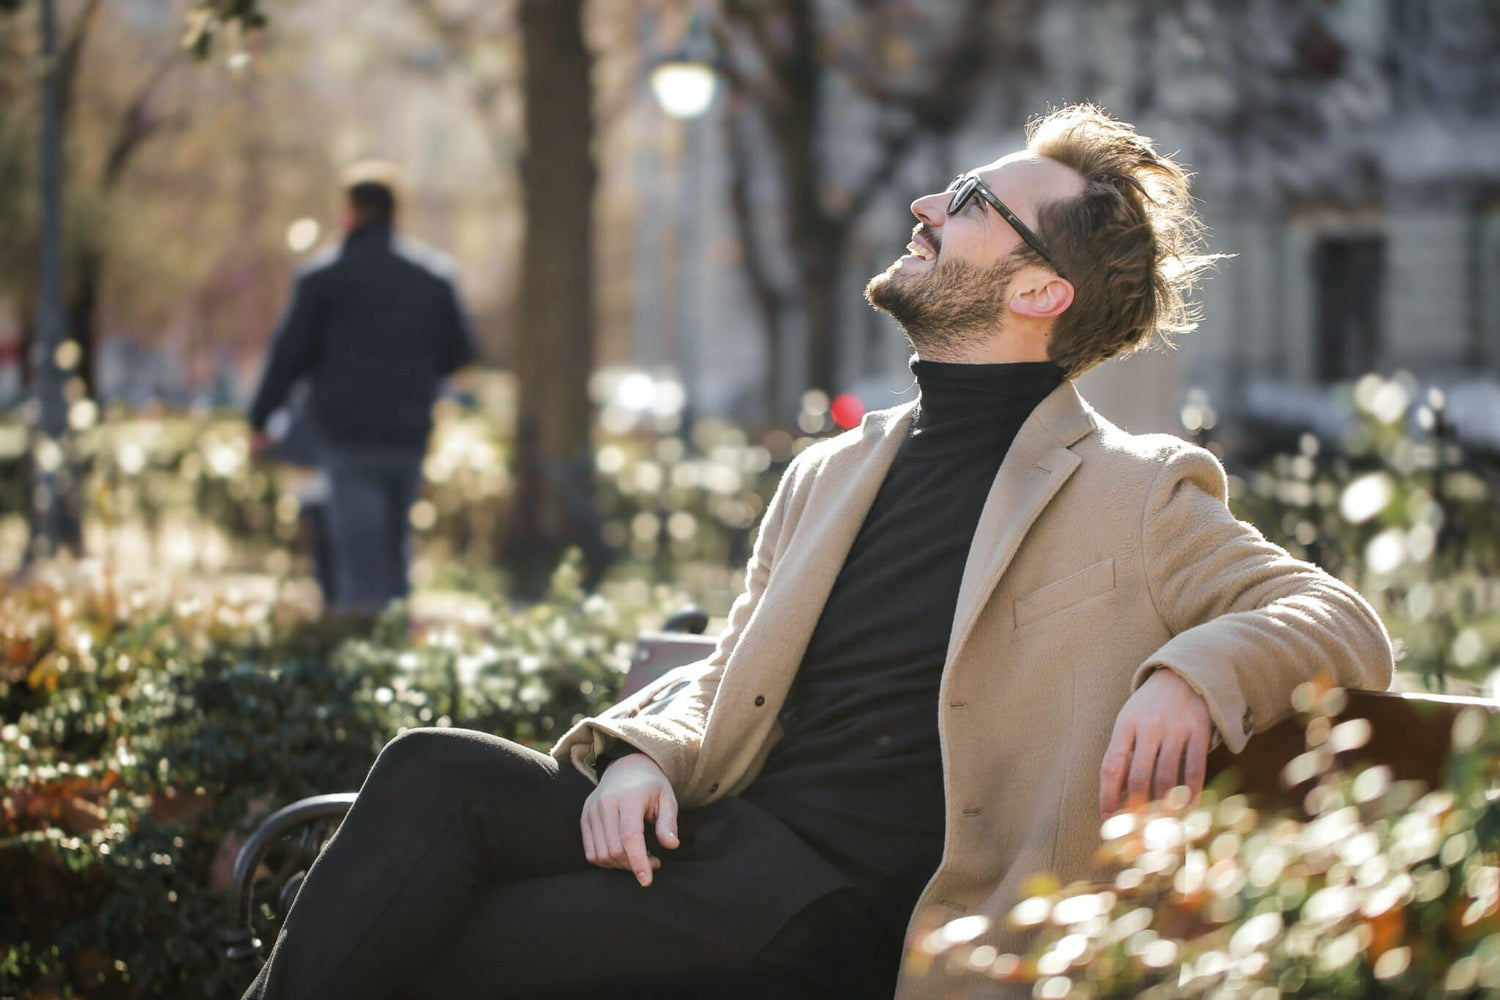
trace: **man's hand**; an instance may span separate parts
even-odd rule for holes
[[[1126,703],[1119,714],[1101,768],[1100,810],[1106,818],[1124,805],[1122,786],[1126,785],[1130,806],[1164,796],[1174,786],[1186,783],[1195,802],[1204,785],[1211,721],[1206,703],[1178,674],[1166,668],[1155,669]]]
[[[632,870],[642,886],[650,886],[653,870],[660,867],[660,859],[648,853],[644,838],[644,820],[654,820],[657,839],[662,847],[674,849],[679,845],[676,828],[678,807],[675,795],[666,776],[650,757],[641,753],[633,753],[610,764],[594,791],[586,799],[581,817],[583,843],[588,862],[602,867]]]

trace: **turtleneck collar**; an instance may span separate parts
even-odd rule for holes
[[[1064,369],[1050,361],[970,364],[921,359],[913,354],[908,365],[919,385],[920,395],[910,428],[907,449],[921,455],[1004,451],[1034,407],[1064,381]]]

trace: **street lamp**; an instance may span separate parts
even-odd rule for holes
[[[676,51],[656,63],[650,74],[650,83],[657,101],[666,114],[678,119],[694,119],[705,113],[710,105],[717,89],[718,75],[714,63],[716,54],[713,43],[699,14],[693,13],[682,43]]]
[[[659,104],[668,115],[682,120],[700,117],[711,104],[717,86],[717,75],[706,62],[674,61],[662,61],[651,72],[650,81],[655,96]]]

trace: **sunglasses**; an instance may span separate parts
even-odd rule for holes
[[[1043,260],[1061,276],[1066,277],[1038,236],[975,175],[959,174],[945,191],[953,195],[945,211],[948,216],[956,215],[976,193],[992,206],[1014,229],[1027,245],[1039,254]]]

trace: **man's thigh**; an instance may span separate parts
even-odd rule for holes
[[[640,886],[629,871],[597,869],[497,883],[485,889],[461,932],[412,985],[407,997],[437,1000],[467,1000],[607,998],[686,996],[776,997],[781,977],[757,961],[747,938],[736,930],[734,900],[714,901],[702,892],[678,892],[665,865],[650,888]]]
[[[783,996],[830,1000],[888,1000],[894,992],[902,951],[902,941],[890,934],[857,888],[849,888],[825,895],[796,913],[758,955],[759,960],[783,978]]]

